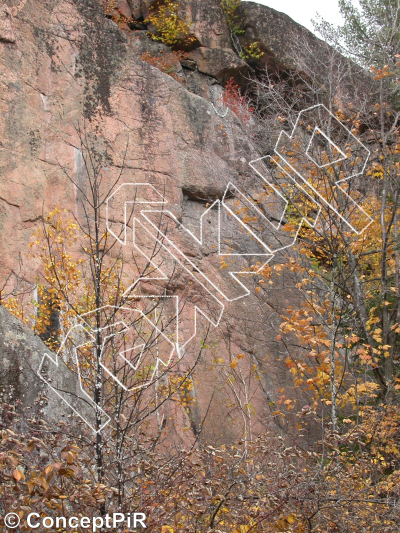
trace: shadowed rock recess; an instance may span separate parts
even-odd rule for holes
[[[228,79],[243,80],[255,68],[237,54],[219,0],[184,0],[180,1],[181,16],[191,22],[192,45],[180,56],[173,55],[170,48],[151,39],[144,23],[154,2],[147,0],[121,0],[117,6],[128,22],[122,29],[104,13],[96,0],[6,0],[0,11],[0,277],[33,286],[40,275],[40,265],[28,254],[31,235],[41,224],[42,216],[58,206],[81,218],[79,191],[66,176],[65,169],[82,188],[86,187],[77,127],[86,128],[102,139],[109,156],[102,172],[110,185],[123,167],[123,181],[131,183],[150,183],[161,191],[176,219],[194,231],[207,205],[222,198],[229,182],[256,197],[258,182],[248,163],[264,154],[257,153],[244,125],[232,111],[225,112],[218,101]],[[216,357],[229,361],[237,355],[244,354],[248,372],[256,368],[259,376],[252,398],[258,432],[277,426],[272,414],[282,386],[292,387],[292,381],[284,362],[286,349],[277,338],[281,311],[289,305],[300,305],[300,298],[284,274],[275,280],[272,291],[258,294],[254,282],[249,281],[250,296],[227,304],[220,326],[212,331],[194,375],[195,407],[183,412],[176,424],[190,427],[195,434],[208,412],[201,435],[211,442],[228,442],[236,438],[241,423],[240,416],[227,416],[225,379],[212,363]],[[24,407],[35,406],[36,399],[45,386],[34,376],[46,346],[4,309],[0,308],[0,333],[1,387],[20,399]],[[242,1],[241,16],[247,33],[240,37],[242,43],[258,41],[265,55],[260,64],[291,68],[288,45],[284,38],[287,26],[310,39],[315,47],[321,42],[288,18],[267,7]],[[173,232],[181,248],[212,278],[221,276],[220,263],[213,250],[186,241],[180,230],[175,228]],[[46,391],[51,407],[45,407],[46,416],[58,415],[63,408],[50,391]],[[200,336],[188,349],[186,358],[193,361],[200,347]],[[239,228],[232,239],[241,251],[243,237]],[[157,68],[159,58],[171,60],[167,67]]]

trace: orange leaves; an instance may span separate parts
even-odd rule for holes
[[[55,470],[59,470],[61,468],[61,464],[59,463],[54,463],[49,465],[48,465],[45,470],[45,472],[46,476],[50,474]]]
[[[227,83],[223,94],[221,100],[222,105],[229,108],[239,119],[243,124],[247,124],[250,121],[255,108],[251,106],[247,97],[242,95],[241,94],[239,87],[234,81],[234,78],[231,78]]]
[[[121,30],[126,30],[129,28],[129,24],[133,21],[132,17],[128,17],[122,12],[120,8],[117,7],[117,0],[102,0],[100,3],[104,13],[109,18],[119,26]]]
[[[171,77],[177,81],[183,84],[185,83],[185,78],[181,76],[177,73],[180,66],[180,60],[183,59],[183,52],[171,52],[165,51],[160,55],[154,55],[148,52],[143,53],[141,56],[141,60],[146,62],[151,65],[157,68]]]
[[[320,326],[312,325],[314,319],[312,316],[308,316],[309,312],[304,307],[298,310],[288,309],[287,311],[290,316],[282,317],[287,320],[281,323],[280,328],[282,332],[288,334],[290,333],[295,334],[302,344],[306,346],[330,346],[330,342],[326,338],[326,332]]]
[[[47,481],[44,476],[40,476],[35,478],[35,484],[38,485],[39,485],[46,491],[49,489],[49,485]]]
[[[13,472],[13,476],[16,481],[19,482],[21,480],[25,480],[25,477],[23,472],[19,469],[15,469]]]
[[[360,339],[357,335],[353,334],[348,336],[347,335],[346,340],[347,340],[349,344],[355,344],[359,342],[360,340]]]
[[[370,70],[374,75],[374,79],[377,81],[386,78],[395,76],[395,72],[391,71],[389,65],[384,65],[384,67],[382,68],[378,68],[374,66],[370,68]]]
[[[290,410],[294,408],[294,404],[293,400],[289,399],[287,399],[283,402],[287,409]]]
[[[357,350],[357,352],[361,361],[366,363],[368,364],[372,362],[372,359],[370,353],[369,347],[368,346],[366,347],[359,347]]]
[[[400,324],[398,323],[394,324],[391,328],[391,331],[394,331],[396,333],[400,333]]]

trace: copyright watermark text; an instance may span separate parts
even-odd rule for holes
[[[42,527],[46,529],[58,529],[62,528],[75,529],[79,527],[83,529],[89,529],[94,533],[102,529],[114,529],[123,526],[128,529],[133,528],[137,528],[146,529],[145,521],[147,516],[143,513],[114,513],[111,515],[108,514],[102,517],[77,517],[73,516],[68,518],[64,517],[50,517],[52,516],[41,517],[39,513],[32,512],[28,515],[26,519],[27,526],[33,530]],[[15,529],[19,526],[21,521],[20,516],[16,513],[8,513],[4,518],[4,525],[10,529]]]

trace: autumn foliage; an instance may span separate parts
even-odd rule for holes
[[[224,91],[220,100],[222,105],[228,108],[238,117],[242,124],[246,125],[251,121],[252,115],[255,109],[251,104],[247,96],[242,94],[238,84],[236,84],[234,78],[230,78],[230,80],[226,83]]]

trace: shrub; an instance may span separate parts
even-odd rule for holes
[[[234,35],[244,34],[245,30],[241,29],[241,22],[237,13],[238,8],[242,0],[222,0],[221,5],[226,15],[228,27]]]
[[[221,98],[221,102],[224,106],[229,108],[239,119],[243,124],[248,124],[250,121],[255,108],[251,106],[250,102],[247,96],[241,94],[239,87],[234,81],[234,79],[230,78],[225,87],[225,90]]]
[[[107,15],[111,15],[112,13],[116,8],[116,0],[103,0],[101,1],[101,5],[103,12]]]
[[[124,15],[121,10],[116,7],[116,0],[104,0],[101,2],[101,6],[106,17],[112,20],[122,29],[128,29],[129,25],[133,20],[132,18],[129,18]]]
[[[153,40],[162,42],[170,46],[174,46],[178,44],[187,44],[193,42],[196,38],[189,36],[189,32],[191,21],[180,18],[178,14],[179,5],[170,0],[167,0],[157,11],[152,13],[144,22],[148,24],[150,23],[157,29],[157,34],[152,34],[151,36]]]
[[[148,52],[146,52],[141,55],[141,60],[146,62],[160,70],[170,76],[184,85],[185,81],[183,77],[178,75],[176,71],[176,66],[177,60],[179,61],[186,55],[182,52],[167,52],[160,56],[156,56]]]
[[[254,42],[250,44],[249,43],[248,47],[244,47],[243,50],[240,54],[241,58],[246,60],[251,59],[255,59],[257,60],[261,58],[265,53],[265,52],[260,49],[258,42]]]
[[[231,32],[232,36],[242,35],[246,32],[241,26],[242,22],[237,11],[242,0],[222,0],[221,4],[226,16],[228,26]],[[243,60],[254,59],[259,59],[265,54],[260,48],[258,42],[252,42],[241,50],[240,43],[236,48],[239,55]]]

